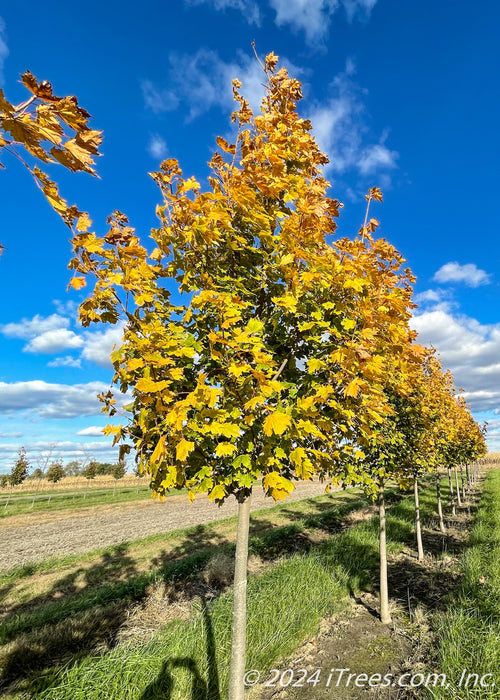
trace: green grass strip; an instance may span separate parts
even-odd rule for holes
[[[46,700],[151,700],[162,697],[172,700],[221,700],[227,696],[230,649],[232,596],[227,594],[203,606],[187,620],[173,622],[155,636],[154,640],[145,645],[123,644],[106,654],[90,656],[58,673],[45,675],[45,691],[40,687],[34,697]],[[247,653],[247,669],[255,668],[264,672],[280,659],[290,655],[308,635],[315,633],[321,618],[340,608],[349,592],[372,587],[378,564],[378,518],[374,517],[330,539],[304,555],[298,554],[281,560],[271,569],[250,581],[248,593]],[[413,539],[413,510],[411,497],[389,508],[387,519],[390,551],[400,551]],[[422,518],[429,518],[435,509],[434,486],[421,491]],[[443,491],[446,498],[446,487],[443,481]]]
[[[500,698],[500,470],[489,471],[485,481],[482,496],[468,547],[461,559],[462,579],[456,594],[450,601],[447,613],[440,618],[437,633],[440,640],[438,667],[441,673],[445,673],[449,687],[429,689],[429,697],[455,700]],[[477,678],[473,675],[467,680],[468,674],[477,674]]]

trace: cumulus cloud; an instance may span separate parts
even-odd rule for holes
[[[103,367],[112,367],[110,356],[114,345],[121,344],[123,333],[123,324],[118,324],[103,331],[93,332],[89,332],[85,334],[85,340],[83,349],[81,354],[82,358],[95,363]]]
[[[489,283],[490,279],[490,275],[483,270],[479,269],[476,264],[470,263],[462,265],[455,261],[449,262],[442,266],[435,274],[433,278],[436,282],[444,283],[461,282],[470,287],[477,287]]]
[[[4,21],[0,16],[0,85],[3,85],[4,81],[4,77],[3,72],[5,61],[9,53],[9,51],[6,40],[6,31],[5,33],[6,26]]]
[[[451,370],[455,378],[456,386],[464,388],[466,398],[475,412],[494,410],[500,408],[500,324],[481,324],[475,319],[464,316],[456,316],[442,309],[435,309],[415,315],[412,320],[412,327],[419,333],[418,342],[436,347],[439,352],[443,365]]]
[[[40,380],[7,383],[0,382],[0,412],[5,414],[20,411],[29,411],[43,418],[54,418],[58,419],[84,416],[99,415],[102,405],[97,398],[97,394],[109,391],[109,385],[102,382],[93,382],[71,385],[50,383]]]
[[[157,160],[164,160],[167,154],[167,146],[165,140],[161,136],[157,134],[153,134],[150,138],[147,148],[149,155],[153,158]]]
[[[23,319],[19,322],[0,325],[0,332],[5,336],[10,338],[29,339],[41,334],[51,331],[63,329],[67,328],[70,324],[70,320],[58,313],[45,317],[37,314],[31,319]]]
[[[398,153],[384,145],[388,135],[386,130],[380,137],[377,143],[366,143],[368,131],[367,116],[363,98],[366,93],[354,80],[355,67],[352,60],[348,60],[344,71],[336,75],[329,87],[329,96],[325,102],[314,104],[308,115],[313,127],[313,132],[321,149],[329,156],[331,162],[327,169],[340,173],[350,170],[356,171],[363,175],[372,175],[376,172],[392,170],[396,167]]]
[[[102,428],[97,426],[90,426],[79,431],[75,434],[82,436],[103,436]]]
[[[27,352],[34,353],[53,354],[64,350],[81,348],[84,344],[83,338],[72,331],[67,329],[58,329],[56,330],[46,331],[30,340],[23,350]]]
[[[258,4],[252,0],[186,0],[188,5],[196,6],[204,4],[212,6],[217,11],[232,9],[241,11],[244,16],[250,24],[260,25],[260,20],[261,18]]]
[[[68,367],[81,368],[81,361],[79,358],[75,358],[71,356],[67,355],[68,356],[63,356],[57,357],[53,360],[47,363],[47,366],[56,368],[59,367]]]

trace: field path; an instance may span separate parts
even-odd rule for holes
[[[19,565],[40,561],[50,557],[85,553],[102,547],[134,540],[152,534],[171,531],[227,518],[237,514],[237,503],[233,497],[219,508],[204,496],[198,497],[190,506],[187,495],[170,496],[162,503],[150,500],[113,506],[94,506],[90,515],[88,509],[82,509],[78,512],[62,511],[45,514],[41,512],[15,517],[15,522],[9,523],[8,519],[0,525],[0,570],[4,571]],[[316,482],[303,482],[298,484],[288,502],[295,501],[323,494],[326,485]],[[257,489],[252,498],[252,510],[272,507],[276,503]]]

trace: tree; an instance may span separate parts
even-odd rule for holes
[[[116,485],[117,481],[125,476],[126,470],[126,465],[123,460],[119,460],[118,462],[113,465],[112,472],[113,477],[115,481],[114,486],[113,495],[116,491]]]
[[[46,474],[46,478],[51,482],[56,483],[62,479],[66,474],[63,465],[59,462],[53,462],[50,466]]]
[[[65,469],[65,473],[69,476],[81,476],[84,470],[84,466],[81,461],[77,460],[72,460],[66,464]]]
[[[98,464],[95,460],[91,460],[84,470],[83,475],[87,481],[84,495],[84,499],[86,499],[88,488],[90,481],[96,477]]]
[[[232,88],[239,107],[232,117],[238,128],[234,144],[218,137],[219,152],[211,160],[210,190],[204,193],[194,178],[184,179],[176,160],[166,160],[153,176],[165,199],[158,209],[160,227],[151,233],[156,247],[149,256],[124,215],[116,211],[109,219],[109,232],[101,238],[87,229],[74,235],[74,274],[96,276],[94,291],[79,309],[82,323],[125,321],[123,343],[112,355],[115,372],[114,383],[133,392],[128,425],[108,426],[105,433],[114,435],[122,457],[134,446],[140,470],[150,473],[152,490],[161,497],[171,488],[187,487],[190,499],[205,491],[218,504],[233,494],[239,503],[230,689],[231,700],[243,697],[246,567],[251,488],[261,482],[267,494],[278,500],[292,492],[295,479],[309,479],[314,473],[350,483],[368,483],[376,491],[378,482],[368,473],[357,473],[355,465],[364,456],[359,444],[378,438],[373,428],[389,408],[380,380],[391,368],[383,359],[383,344],[391,343],[394,349],[407,330],[406,290],[410,276],[397,274],[402,261],[388,243],[370,238],[378,222],[366,221],[358,238],[330,243],[341,204],[325,194],[329,186],[320,169],[327,161],[311,135],[311,123],[297,116],[296,103],[301,96],[300,83],[276,68],[277,57],[270,53],[263,67],[268,85],[260,114],[254,117],[235,80]],[[173,304],[164,282],[169,278],[176,281],[186,303]],[[117,412],[112,391],[100,396],[110,416]],[[374,187],[368,199],[381,198]],[[74,283],[83,286],[86,278],[80,275]],[[383,305],[386,296],[395,303]]]
[[[0,156],[7,153],[13,156],[27,168],[52,207],[70,228],[75,224],[79,228],[84,227],[89,218],[74,205],[68,206],[67,202],[60,196],[57,186],[36,163],[59,163],[71,171],[84,171],[92,175],[97,175],[92,166],[102,139],[102,132],[90,129],[89,124],[90,114],[79,105],[76,96],[58,97],[53,94],[51,83],[45,80],[40,82],[27,70],[21,77],[23,83],[32,95],[28,99],[17,105],[10,104],[0,88]]]
[[[9,481],[12,487],[13,486],[19,485],[24,481],[28,475],[29,467],[29,463],[26,457],[26,452],[23,446],[18,453],[18,457],[12,468],[11,472],[9,476]]]

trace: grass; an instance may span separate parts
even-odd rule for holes
[[[232,595],[228,592],[211,601],[201,599],[188,618],[171,622],[148,643],[124,642],[110,650],[88,652],[80,649],[63,670],[54,665],[40,673],[32,688],[38,689],[32,697],[55,700],[105,700],[145,700],[160,697],[172,700],[220,700],[225,697],[228,679]],[[305,551],[279,558],[275,564],[249,581],[248,651],[247,668],[258,668],[263,672],[292,652],[305,637],[315,632],[321,618],[342,607],[349,593],[374,587],[378,565],[378,519],[374,517],[315,544],[310,540]],[[413,542],[413,501],[408,497],[392,506],[388,512],[389,551],[398,552]],[[293,517],[293,521],[282,525],[281,538],[288,552],[290,542],[296,542],[314,527],[314,516],[317,528],[326,526],[328,509],[312,515],[304,512]],[[275,556],[280,556],[279,537],[272,528],[252,536],[251,549],[264,554],[273,540]],[[433,515],[435,487],[422,490],[421,507],[424,521]],[[103,600],[99,612],[106,616],[106,606]],[[77,616],[72,616],[71,621],[76,624]],[[26,657],[19,657],[26,665]]]
[[[148,485],[138,484],[136,485],[116,486],[116,492],[112,486],[102,489],[89,488],[87,492],[83,489],[66,493],[64,491],[44,492],[28,495],[24,493],[16,495],[9,500],[5,494],[0,502],[0,519],[35,512],[49,512],[105,505],[118,504],[134,501],[144,500],[152,495]],[[171,492],[171,496],[177,492]]]
[[[438,634],[440,641],[438,666],[450,681],[450,688],[443,690],[434,688],[430,694],[431,698],[446,698],[452,700],[464,700],[468,698],[500,698],[500,477],[500,469],[488,472],[484,485],[483,493],[468,547],[461,560],[462,580],[456,595],[450,600],[447,613],[439,619]],[[471,677],[467,688],[466,684],[467,674],[478,674],[479,679],[484,677],[483,684],[495,683],[494,687],[479,687],[479,680],[474,688],[475,677]],[[465,668],[466,673],[461,686],[457,687]]]

